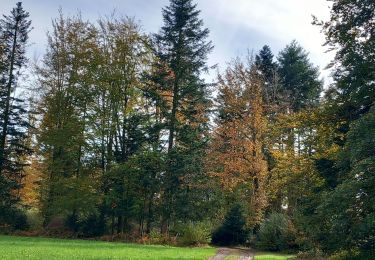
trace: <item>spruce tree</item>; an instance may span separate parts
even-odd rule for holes
[[[285,107],[287,104],[287,94],[285,90],[282,86],[281,80],[278,71],[278,64],[274,60],[274,56],[269,46],[265,45],[259,52],[255,57],[255,64],[260,73],[261,77],[263,81],[262,94],[263,100],[266,106],[266,112],[272,120],[276,115],[280,113],[285,111]]]
[[[206,62],[207,56],[213,48],[212,43],[207,40],[209,33],[208,29],[203,28],[203,21],[199,18],[200,12],[192,0],[171,0],[170,5],[163,9],[163,16],[164,24],[160,31],[155,37],[157,48],[156,56],[160,59],[160,66],[168,73],[162,73],[161,86],[163,92],[169,96],[162,109],[166,120],[167,143],[166,147],[168,155],[167,171],[164,180],[164,192],[163,196],[164,206],[162,229],[165,233],[172,215],[178,214],[176,207],[184,205],[180,210],[184,211],[181,216],[190,214],[189,203],[200,199],[189,197],[196,194],[190,191],[189,187],[197,176],[202,173],[202,161],[205,144],[205,137],[208,119],[207,113],[209,105],[208,86],[201,77],[202,73],[208,69]]]
[[[29,152],[25,140],[28,126],[27,119],[27,113],[25,109],[24,100],[17,97],[16,88],[20,71],[25,65],[27,61],[25,54],[31,22],[28,18],[30,14],[23,9],[21,2],[19,2],[9,15],[0,20],[1,61],[0,68],[0,188],[1,192],[0,199],[0,214],[7,214],[8,210],[16,204],[19,199],[16,191],[20,188],[21,181],[23,176],[23,169],[25,165],[24,158]]]
[[[255,57],[255,64],[261,72],[266,84],[267,85],[271,85],[274,80],[275,74],[277,69],[277,65],[274,61],[274,56],[269,46],[268,45],[264,45],[263,47]]]
[[[233,245],[239,245],[245,243],[249,232],[246,228],[246,220],[244,216],[243,208],[238,204],[234,204],[230,210],[226,214],[223,224],[218,229],[213,232],[212,239],[212,243],[218,245],[224,246]]]
[[[309,60],[308,53],[295,41],[293,41],[288,45],[279,53],[278,60],[279,65],[278,74],[280,75],[284,90],[287,94],[290,108],[292,111],[297,112],[302,109],[312,107],[318,104],[320,96],[323,86],[322,82],[319,78],[319,68],[314,66]]]

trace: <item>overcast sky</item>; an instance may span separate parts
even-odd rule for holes
[[[327,47],[321,47],[325,40],[318,27],[311,25],[313,15],[325,21],[329,16],[329,3],[325,0],[196,0],[206,27],[210,29],[210,37],[215,46],[209,61],[210,65],[219,64],[222,69],[228,61],[237,56],[246,54],[248,50],[258,51],[263,45],[268,44],[276,56],[279,51],[295,38],[310,54],[311,61],[320,67],[327,84],[329,71],[323,70],[332,58],[333,53],[325,53]],[[33,30],[30,36],[31,45],[28,54],[31,59],[43,56],[46,44],[46,33],[51,27],[51,20],[57,17],[59,6],[63,9],[64,15],[71,15],[80,10],[84,18],[95,21],[98,17],[108,15],[115,9],[118,14],[134,17],[142,26],[146,33],[157,32],[162,24],[161,8],[168,5],[169,0],[24,0],[23,4],[24,8],[29,11],[32,22]],[[0,0],[0,14],[8,14],[17,1],[13,0]]]

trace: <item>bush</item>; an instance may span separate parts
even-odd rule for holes
[[[356,250],[346,251],[348,250],[344,250],[337,252],[326,259],[331,260],[340,260],[344,259],[357,260],[371,260],[375,259],[375,250],[368,250],[362,251]]]
[[[298,256],[297,254],[298,259],[314,259],[318,260],[323,259],[327,259],[324,256],[323,252],[318,248],[311,248],[311,249],[306,251],[300,252],[299,251]]]
[[[43,225],[43,220],[41,215],[38,209],[33,208],[26,211],[27,221],[29,225],[31,230],[35,231],[37,230],[41,230]]]
[[[16,208],[14,208],[0,207],[0,230],[1,232],[6,233],[21,230],[26,230],[30,227],[29,226],[25,212],[23,210]]]
[[[204,222],[189,222],[183,225],[182,225],[179,232],[181,236],[179,240],[179,242],[183,245],[188,246],[205,245],[210,243],[211,241],[211,229],[209,224]]]
[[[16,230],[25,230],[29,228],[29,226],[25,212],[21,210],[15,210],[14,213],[12,221],[12,225],[15,231]]]
[[[169,239],[163,234],[161,233],[156,229],[152,229],[149,235],[149,240],[150,244],[167,244],[169,243]]]
[[[67,227],[67,219],[60,216],[53,216],[45,227],[44,231],[45,231],[47,236],[53,236],[63,238],[71,238],[76,237],[74,233]]]
[[[291,222],[289,220],[284,214],[276,213],[272,213],[260,226],[258,237],[257,246],[263,249],[274,251],[280,251],[288,249],[295,246],[295,232]]]
[[[79,224],[79,219],[77,214],[75,213],[71,214],[70,214],[66,217],[64,225],[66,227],[71,231],[75,233],[77,233],[79,229],[80,225]]]
[[[213,232],[212,237],[212,243],[218,245],[224,246],[245,244],[245,243],[249,233],[245,226],[246,223],[243,211],[240,205],[235,205],[227,214],[223,223],[218,229]]]
[[[80,225],[79,230],[82,236],[85,237],[96,237],[100,236],[104,234],[106,230],[106,224],[104,218],[101,217],[95,214],[90,214],[87,218],[80,221]]]
[[[106,225],[105,220],[98,215],[96,214],[91,214],[86,217],[84,216],[79,216],[76,214],[72,214],[67,217],[67,218],[65,222],[65,226],[75,233],[78,236],[87,238],[100,236],[104,234],[106,230]]]

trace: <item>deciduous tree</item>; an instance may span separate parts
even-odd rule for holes
[[[232,66],[228,68],[223,76],[219,76],[218,114],[217,125],[214,131],[208,162],[211,170],[210,175],[218,178],[224,190],[232,192],[240,190],[239,200],[247,200],[249,207],[247,222],[249,227],[253,227],[261,221],[263,216],[264,210],[267,205],[267,200],[265,192],[265,185],[268,171],[267,167],[267,163],[264,157],[263,148],[266,144],[265,139],[267,119],[264,113],[264,106],[262,98],[262,82],[255,65],[249,60],[247,65],[237,60]]]

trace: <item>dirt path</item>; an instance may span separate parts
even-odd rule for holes
[[[227,257],[232,256],[237,256],[237,259],[240,260],[253,260],[254,255],[249,249],[235,248],[219,248],[216,255],[209,258],[209,260],[223,260]]]

